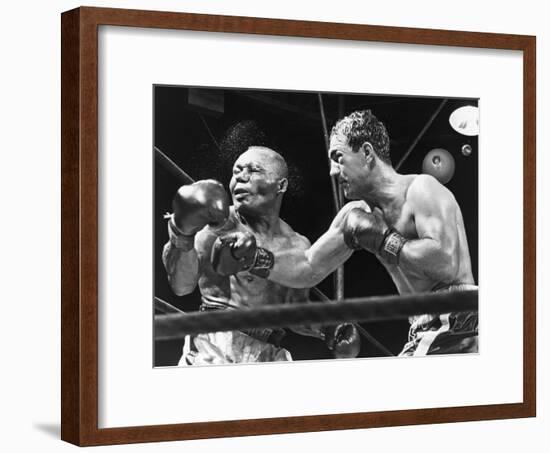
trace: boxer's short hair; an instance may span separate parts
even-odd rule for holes
[[[388,133],[383,123],[369,110],[364,110],[360,111],[356,111],[338,121],[332,129],[331,135],[340,134],[347,138],[349,144],[354,152],[367,141],[371,144],[377,156],[387,164],[392,165],[390,153],[390,142]]]

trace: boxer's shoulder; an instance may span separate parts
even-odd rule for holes
[[[284,220],[280,219],[280,229],[281,235],[285,240],[287,246],[289,245],[294,247],[305,248],[309,248],[311,244],[309,240],[304,236],[298,233],[287,223]]]
[[[408,175],[407,181],[406,198],[410,198],[428,196],[430,195],[430,192],[438,192],[446,189],[437,179],[430,175],[424,174],[419,174],[417,175]]]
[[[291,240],[293,247],[297,248],[298,249],[308,249],[311,245],[311,243],[308,238],[300,234],[296,233],[292,236]]]
[[[450,191],[433,176],[424,174],[416,175],[411,181],[406,192],[406,204],[415,211],[418,209],[427,208],[431,206],[450,206],[454,201],[454,197]]]

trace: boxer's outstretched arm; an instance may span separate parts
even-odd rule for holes
[[[350,210],[359,207],[369,211],[368,205],[363,202],[351,202],[344,206],[336,216],[328,230],[310,247],[307,239],[299,236],[293,241],[292,248],[274,251],[274,265],[269,274],[269,279],[285,286],[296,288],[308,288],[317,285],[349,258],[353,252],[345,245],[342,229],[345,217]]]
[[[413,210],[418,239],[410,240],[405,243],[400,253],[399,264],[403,269],[419,278],[425,278],[440,281],[448,281],[454,279],[459,268],[459,260],[460,252],[458,244],[458,226],[460,214],[460,209],[452,193],[431,176],[423,175],[416,178],[409,190],[407,200]]]

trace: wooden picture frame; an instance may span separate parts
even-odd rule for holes
[[[532,36],[527,36],[298,21],[147,11],[82,7],[62,14],[62,259],[61,362],[62,372],[61,439],[81,446],[301,432],[529,417],[536,415],[536,245],[535,78],[536,39]],[[523,191],[523,250],[523,402],[519,403],[310,416],[304,416],[109,428],[98,428],[98,29],[100,25],[153,28],[229,33],[318,38],[490,49],[509,49],[523,52]]]

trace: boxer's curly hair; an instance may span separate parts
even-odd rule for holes
[[[353,151],[357,151],[362,144],[367,141],[371,144],[377,156],[387,164],[392,165],[390,153],[390,142],[388,133],[383,123],[369,110],[364,110],[360,111],[356,111],[338,121],[332,129],[331,135],[340,134],[346,137]]]

